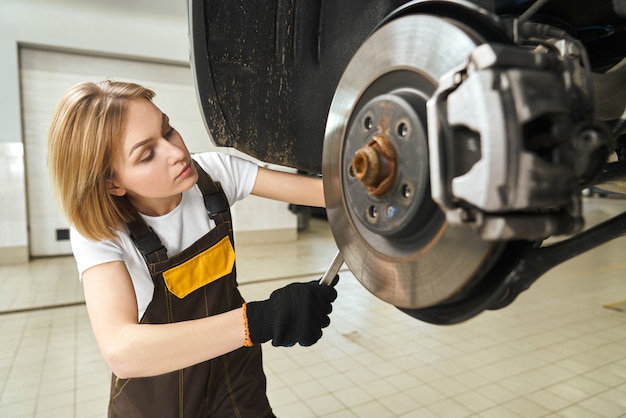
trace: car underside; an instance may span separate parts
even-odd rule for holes
[[[206,125],[216,146],[232,147],[265,162],[287,166],[323,176],[329,225],[343,259],[359,282],[373,294],[415,318],[435,324],[455,324],[487,310],[504,308],[550,268],[626,233],[626,213],[585,230],[582,191],[592,187],[624,195],[626,187],[626,0],[493,0],[473,1],[431,0],[415,1],[369,0],[245,2],[241,1],[189,0],[189,16],[193,71]],[[554,244],[543,244],[552,236],[566,237]]]

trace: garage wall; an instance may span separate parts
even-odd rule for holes
[[[25,168],[23,122],[20,92],[20,73],[19,48],[26,47],[107,57],[124,58],[188,66],[189,53],[186,0],[135,0],[131,2],[124,0],[112,0],[105,2],[97,0],[0,0],[0,106],[1,127],[0,133],[0,211],[0,264],[28,261],[30,252],[29,225],[25,207],[38,204],[28,200],[26,185],[29,180]],[[287,210],[285,204],[278,207],[273,202],[259,201],[253,198],[235,210],[235,220],[240,236],[238,243],[245,243],[247,234],[253,241],[255,235],[271,230],[277,232],[277,239],[295,239],[296,220]],[[252,218],[261,219],[256,223]],[[277,217],[276,210],[281,211]]]

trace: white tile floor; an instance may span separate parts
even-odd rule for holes
[[[411,318],[369,294],[348,271],[342,272],[330,327],[325,330],[323,339],[312,347],[275,348],[268,345],[264,348],[269,398],[278,417],[626,417],[626,314],[603,308],[604,304],[626,300],[626,239],[621,238],[566,263],[549,272],[512,305],[500,311],[485,313],[463,324],[446,327],[430,325]],[[92,336],[72,258],[40,259],[25,265],[0,268],[0,334],[0,417],[105,417],[110,376]],[[302,233],[297,243],[249,247],[238,246],[238,268],[242,292],[250,300],[265,298],[274,289],[293,279],[308,280],[320,276],[336,251],[325,221],[314,220],[311,230]],[[626,209],[626,201],[590,200],[585,209],[592,222]],[[45,309],[30,310],[34,305]]]

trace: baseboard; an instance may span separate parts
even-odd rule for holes
[[[20,264],[25,263],[29,261],[29,251],[27,246],[19,246],[17,247],[0,247],[0,265],[7,265]]]
[[[282,229],[260,230],[235,231],[235,241],[236,245],[254,245],[294,241],[297,240],[297,228],[284,228]],[[29,261],[29,250],[27,246],[20,246],[18,247],[0,247],[0,266],[5,265],[10,265],[26,263]]]
[[[275,243],[284,242],[288,242],[297,240],[297,228],[281,228],[283,229],[259,230],[249,230],[239,231],[235,230],[235,241],[236,245],[253,245]]]

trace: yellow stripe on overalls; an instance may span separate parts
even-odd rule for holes
[[[164,272],[163,277],[169,291],[181,299],[198,289],[232,272],[235,260],[235,253],[228,235],[216,244],[208,249],[185,262]]]

